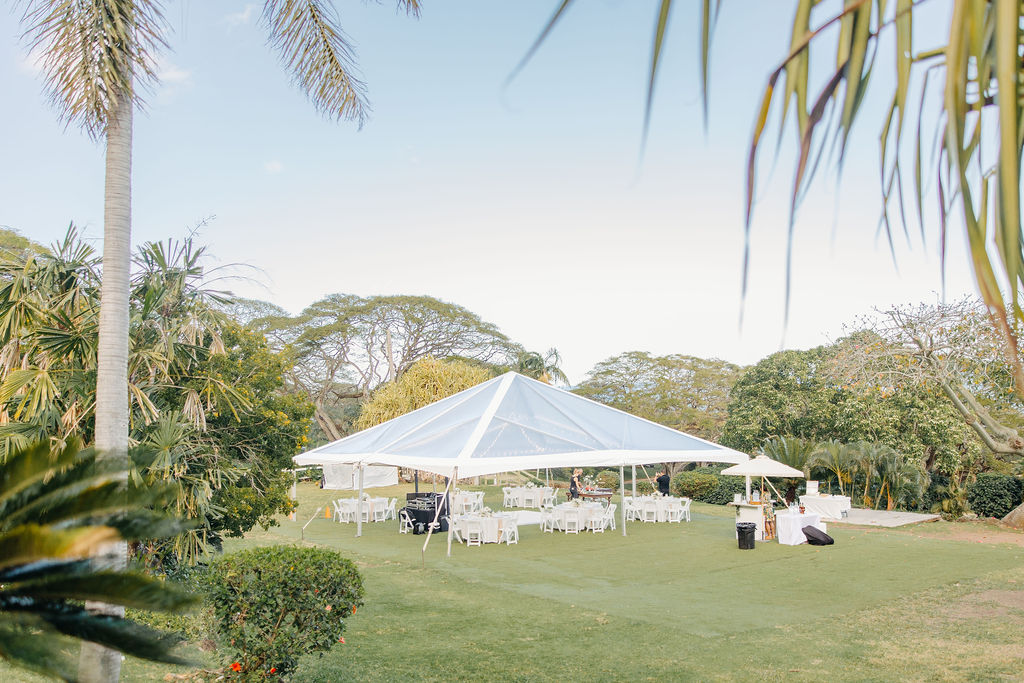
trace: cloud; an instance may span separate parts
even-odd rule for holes
[[[284,167],[280,161],[276,160],[272,160],[270,161],[264,162],[263,167],[265,172],[269,174],[277,174],[282,172]]]
[[[191,72],[183,69],[166,60],[160,60],[156,66],[156,70],[157,76],[161,83],[171,86],[189,85],[191,82]]]
[[[21,58],[18,62],[18,66],[19,70],[32,76],[38,76],[43,73],[44,65],[45,49],[41,47],[36,47]]]
[[[252,4],[247,4],[241,12],[226,15],[222,20],[231,28],[249,24],[254,18],[256,10],[256,5]]]

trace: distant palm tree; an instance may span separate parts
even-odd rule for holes
[[[520,374],[538,380],[547,384],[557,383],[568,384],[568,378],[559,366],[561,362],[560,355],[556,348],[551,348],[544,354],[533,352],[523,351],[518,355],[514,369]]]
[[[762,447],[762,452],[769,457],[804,472],[805,479],[810,476],[810,469],[813,455],[817,452],[820,446],[818,442],[797,437],[780,437],[771,438],[765,441]],[[781,480],[786,489],[785,498],[788,503],[792,503],[796,497],[797,488],[803,480],[791,478]]]
[[[834,476],[840,489],[840,495],[846,495],[844,484],[851,481],[854,464],[849,446],[834,440],[830,440],[821,444],[812,456],[809,463],[811,468],[817,468],[825,471]]]
[[[24,24],[31,49],[40,53],[50,98],[64,122],[80,124],[92,138],[106,141],[103,273],[99,327],[95,445],[104,457],[125,459],[128,447],[128,343],[131,216],[131,165],[134,106],[141,105],[140,86],[156,82],[156,54],[166,46],[166,29],[158,0],[25,0]],[[331,118],[364,121],[366,113],[365,91],[359,80],[352,76],[353,49],[346,40],[328,0],[265,0],[261,21],[269,32],[269,41],[317,109]],[[113,681],[119,677],[120,657],[115,652],[83,647],[82,675],[92,680]],[[415,15],[419,9],[419,0],[397,0],[398,6]],[[121,549],[120,564],[126,561],[126,550]]]

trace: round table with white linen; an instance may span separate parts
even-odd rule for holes
[[[778,543],[786,545],[799,545],[807,541],[802,529],[807,526],[812,526],[826,533],[827,527],[821,520],[821,514],[808,512],[802,514],[797,510],[791,509],[775,515]]]
[[[825,495],[802,495],[800,498],[800,505],[804,506],[806,511],[816,513],[825,519],[837,520],[842,519],[844,511],[849,511],[851,508],[851,498],[847,496]]]

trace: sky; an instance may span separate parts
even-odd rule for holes
[[[791,3],[724,3],[713,41],[709,120],[703,123],[698,72],[698,3],[676,2],[643,155],[640,143],[656,0],[593,0],[575,3],[534,57],[509,83],[508,79],[552,14],[556,0],[426,2],[418,20],[382,3],[337,0],[334,5],[352,43],[373,110],[363,128],[317,115],[268,48],[257,5],[236,0],[166,2],[170,46],[157,65],[161,80],[134,121],[133,242],[183,237],[198,225],[215,265],[231,264],[241,278],[224,285],[238,295],[271,301],[294,313],[329,293],[430,295],[467,307],[531,350],[558,349],[572,383],[603,359],[631,350],[713,357],[747,365],[782,348],[807,348],[831,341],[871,309],[937,299],[943,289],[935,215],[926,215],[925,240],[912,224],[909,239],[897,228],[895,263],[884,237],[879,237],[878,142],[891,63],[882,44],[874,77],[880,94],[867,98],[839,179],[833,165],[823,171],[799,210],[793,233],[792,290],[786,322],[786,269],[793,135],[760,156],[747,294],[741,296],[746,155],[756,108],[769,74],[787,50]],[[0,86],[5,135],[0,145],[0,224],[44,244],[59,239],[72,221],[100,246],[102,236],[103,148],[78,128],[63,125],[46,99],[38,66],[22,40],[17,12],[0,12]],[[949,240],[944,286],[947,299],[975,292],[958,231]],[[943,5],[915,23],[922,36],[945,19]]]

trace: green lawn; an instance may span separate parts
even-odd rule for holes
[[[307,528],[304,541],[334,548],[359,562],[366,583],[366,604],[349,623],[345,645],[336,645],[325,657],[306,660],[296,681],[372,680],[725,680],[1024,680],[1024,546],[1021,535],[992,526],[937,523],[890,530],[830,526],[837,545],[823,548],[759,543],[754,551],[737,550],[730,509],[694,504],[691,524],[630,524],[627,538],[619,532],[573,536],[542,534],[538,527],[522,527],[519,546],[454,547],[451,559],[445,557],[445,535],[436,536],[421,563],[423,536],[399,535],[394,524],[364,524],[364,536],[355,539],[355,527],[317,518]],[[339,494],[310,486],[301,488],[299,520],[227,544],[229,549],[269,543],[299,542],[299,529],[318,505]],[[168,668],[130,661],[125,666],[126,680],[161,680]],[[194,652],[206,665],[223,664],[214,654]],[[500,507],[500,491],[488,488],[488,505]]]

